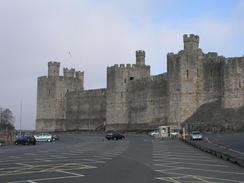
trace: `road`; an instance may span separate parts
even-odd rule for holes
[[[244,154],[244,145],[243,141],[244,137],[244,133],[229,133],[225,134],[206,134],[205,136],[212,142],[221,146],[223,146],[227,148],[232,149],[239,152]]]
[[[47,182],[51,183],[62,182],[68,183],[70,182],[99,183],[150,183],[173,182],[177,183],[194,182],[239,182],[244,181],[244,169],[235,165],[200,151],[178,140],[167,140],[163,141],[151,138],[145,135],[136,135],[134,134],[126,135],[126,140],[120,141],[106,141],[103,134],[84,134],[62,134],[60,141],[48,143],[39,143],[35,146],[24,146],[20,145],[16,146],[12,145],[0,148],[0,182],[13,182],[42,183]]]

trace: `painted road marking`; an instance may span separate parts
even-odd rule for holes
[[[153,164],[156,166],[164,166],[166,164],[180,164],[195,165],[201,165],[206,166],[221,167],[230,167],[230,166],[222,164],[210,164],[198,163],[184,162],[173,162],[171,163],[167,163]]]
[[[176,183],[187,182],[198,182],[204,183],[217,182],[221,183],[226,182],[235,182],[236,183],[242,180],[244,173],[242,169],[233,165],[232,166],[225,162],[214,157],[208,157],[208,154],[203,153],[198,151],[193,151],[189,153],[189,148],[187,151],[181,150],[181,147],[185,145],[177,142],[174,143],[178,145],[176,149],[172,144],[166,143],[159,144],[153,143],[153,152],[152,156],[155,167],[163,167],[160,169],[155,169],[155,171],[160,173],[165,176],[160,176],[156,177],[156,179],[164,181]],[[232,167],[235,167],[234,170],[231,170]],[[221,178],[223,174],[225,178]],[[180,148],[180,152],[178,151]],[[200,176],[205,175],[207,176]]]

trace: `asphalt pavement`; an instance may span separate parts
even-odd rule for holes
[[[68,182],[101,183],[140,183],[173,182],[177,183],[194,182],[240,182],[244,181],[244,169],[235,165],[210,155],[199,150],[178,140],[160,140],[149,137],[145,135],[127,134],[125,140],[119,141],[108,141],[104,138],[104,134],[93,134],[81,133],[79,134],[60,134],[60,141],[48,143],[42,142],[34,146],[12,145],[0,148],[0,182],[26,182],[30,183],[57,182],[61,182],[70,183]]]

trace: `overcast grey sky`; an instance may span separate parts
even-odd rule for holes
[[[0,99],[0,107],[10,108],[16,116],[16,127],[19,129],[20,101],[23,100],[22,125],[24,129],[35,129],[37,81],[38,76],[47,75],[47,62],[55,60],[61,62],[61,67],[74,67],[78,70],[85,71],[85,89],[106,87],[106,67],[116,64],[135,62],[135,50],[142,49],[146,51],[146,62],[151,66],[152,74],[159,74],[166,71],[166,53],[171,52],[177,52],[183,47],[182,40],[182,35],[186,33],[192,33],[200,35],[200,46],[204,52],[215,51],[224,56],[242,56],[244,52],[244,1],[232,0],[218,0],[214,1],[208,0],[197,1],[193,0],[125,0],[121,1],[103,0],[0,0]],[[72,56],[68,56],[70,51]]]

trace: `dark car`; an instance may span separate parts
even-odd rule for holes
[[[18,137],[15,141],[15,144],[18,145],[18,144],[27,145],[35,145],[36,144],[36,140],[34,136],[22,136]]]
[[[109,133],[104,137],[108,140],[123,140],[125,138],[124,135],[121,134],[116,132],[117,133]]]
[[[52,134],[52,141],[54,141],[59,140],[59,136],[55,134]]]

